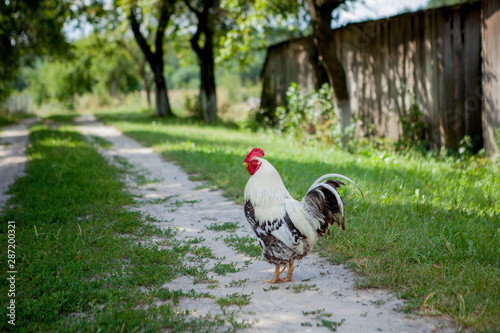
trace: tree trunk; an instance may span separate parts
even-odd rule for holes
[[[337,56],[337,51],[331,27],[332,11],[346,1],[341,0],[308,0],[313,30],[314,41],[321,59],[323,65],[327,73],[330,85],[333,89],[333,97],[336,114],[343,131],[351,122],[351,110],[345,72]]]
[[[156,101],[156,115],[161,117],[166,116],[167,116],[166,111],[169,110],[169,104],[168,97],[165,86],[161,87],[163,86],[157,84],[156,87],[156,95],[155,93]]]
[[[144,88],[145,86],[145,91],[146,95],[147,103],[148,108],[151,108],[151,87],[150,89],[149,85],[145,85]]]
[[[156,93],[155,97],[156,103],[156,115],[162,117],[169,117],[173,115],[171,109],[169,99],[167,92],[167,84],[163,72],[163,60],[161,60],[161,63],[159,62],[156,67],[156,70],[154,70],[154,74],[156,89]]]
[[[136,40],[144,54],[147,61],[151,69],[154,74],[156,91],[156,114],[159,116],[166,117],[173,116],[167,92],[167,87],[166,80],[164,76],[163,49],[163,41],[166,27],[168,23],[169,19],[173,12],[173,3],[166,2],[162,3],[158,23],[155,41],[155,52],[153,53],[149,45],[140,31],[140,25],[135,15],[135,7],[132,7],[130,11],[130,18],[132,30]],[[170,4],[172,8],[169,7]]]
[[[202,109],[204,120],[209,123],[213,122],[217,120],[217,102],[216,89],[213,70],[208,69],[202,65],[201,68],[201,77],[202,83],[200,89],[200,104]]]
[[[151,86],[152,84],[150,74],[147,70],[146,64],[146,60],[142,60],[140,67],[140,74],[143,80],[143,84],[146,95],[148,109],[152,107],[151,96]]]
[[[201,79],[199,100],[205,122],[211,123],[217,120],[217,102],[215,76],[214,71],[215,67],[213,55],[213,51],[212,38],[211,34],[207,34],[207,41],[200,56],[200,79]]]
[[[118,94],[118,88],[117,88],[120,76],[114,76],[111,82],[111,88],[112,96],[113,98],[117,98]]]
[[[203,2],[204,8],[200,11],[190,5],[189,0],[183,0],[189,8],[197,16],[198,20],[197,30],[190,41],[193,49],[199,58],[200,64],[200,88],[199,103],[204,119],[208,124],[217,120],[217,102],[215,76],[215,69],[213,39],[213,23],[209,17],[211,8],[217,8],[218,4],[215,0],[207,0]],[[205,42],[203,48],[198,44],[201,34],[205,35]]]

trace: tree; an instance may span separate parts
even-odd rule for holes
[[[88,37],[77,40],[72,43],[76,48],[73,56],[71,60],[79,63],[81,58],[89,58],[91,66],[88,69],[94,82],[92,89],[93,93],[98,93],[99,97],[104,101],[109,100],[109,96],[115,98],[119,97],[119,93],[127,93],[140,89],[139,76],[139,72],[134,59],[126,49],[122,46],[127,43],[136,42],[132,39],[125,40],[116,39],[114,35],[106,32],[94,33]]]
[[[333,11],[343,5],[350,0],[307,0],[309,4],[309,8],[313,32],[313,37],[324,68],[328,76],[330,85],[333,89],[334,95],[335,107],[340,124],[342,129],[346,127],[350,124],[351,113],[345,72],[337,56],[337,51],[331,27],[332,15]]]
[[[159,116],[173,116],[167,92],[167,82],[164,73],[164,41],[167,26],[174,12],[175,8],[176,0],[165,0],[159,1],[155,4],[156,12],[155,16],[157,23],[155,38],[154,48],[151,48],[141,31],[141,23],[137,16],[139,13],[143,18],[145,14],[144,8],[139,8],[136,0],[130,5],[129,12],[129,17],[131,26],[134,36],[146,59],[150,67],[154,74],[156,91],[156,114]]]
[[[254,60],[252,56],[256,50],[264,50],[269,46],[293,38],[301,37],[309,33],[309,22],[307,4],[302,0],[281,1],[279,0],[221,0],[221,5],[227,13],[228,31],[225,35],[221,36],[221,47],[219,58],[225,60],[237,58],[243,66],[247,65]]]
[[[33,60],[34,56],[48,54],[63,54],[67,45],[62,29],[67,17],[71,14],[69,1],[60,1],[46,0],[42,1],[32,0],[11,0],[0,2],[0,47],[1,51],[0,62],[0,102],[6,99],[10,93],[12,81],[16,79],[21,61],[28,62]]]
[[[52,56],[41,57],[34,62],[34,66],[23,68],[24,79],[28,86],[28,90],[33,100],[38,104],[46,102],[60,102],[70,108],[74,107],[75,97],[82,94],[91,92],[99,98],[99,103],[105,104],[110,100],[110,96],[117,98],[121,93],[127,93],[140,89],[140,74],[138,69],[135,65],[135,61],[124,48],[118,47],[123,43],[115,40],[107,33],[95,33],[86,37],[73,41],[69,46],[65,57],[56,58]],[[129,39],[129,44],[135,43],[134,39]]]
[[[199,59],[200,63],[200,85],[199,104],[205,121],[209,123],[217,120],[217,102],[215,76],[214,45],[215,12],[218,10],[219,6],[218,0],[205,0],[199,1],[200,10],[190,3],[190,0],[183,0],[191,12],[194,13],[197,19],[197,29],[190,41],[192,47]]]

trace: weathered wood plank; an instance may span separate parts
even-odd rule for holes
[[[453,14],[453,42],[454,64],[455,77],[454,84],[454,96],[455,102],[453,122],[454,141],[448,146],[454,149],[458,149],[461,140],[465,134],[464,117],[465,84],[464,63],[463,52],[464,54],[463,45],[463,41],[461,15],[461,11],[455,11]]]
[[[437,48],[435,36],[436,36],[436,12],[431,12],[424,15],[424,44],[425,66],[425,70],[423,78],[426,91],[426,104],[424,107],[423,112],[425,113],[428,130],[426,135],[429,142],[430,147],[434,149],[439,148],[440,144],[439,136],[435,137],[434,133],[439,133],[439,110],[437,101],[438,97],[438,72],[436,64],[437,62]]]
[[[464,13],[464,62],[465,88],[464,111],[464,132],[473,139],[474,147],[476,151],[483,146],[481,120],[482,122],[481,108],[482,100],[481,85],[481,12],[480,8],[475,8]]]
[[[483,67],[482,83],[484,99],[483,106],[483,134],[485,151],[489,156],[496,157],[500,154],[500,54],[500,1],[494,0],[483,0],[483,16],[484,20],[483,25],[484,29],[482,33],[483,51]]]
[[[391,97],[393,100],[393,107],[389,121],[389,129],[388,134],[390,138],[398,139],[402,132],[400,118],[404,110],[404,97],[401,93],[401,89],[406,85],[404,74],[404,61],[405,57],[404,46],[404,35],[406,32],[406,27],[401,18],[395,17],[391,23],[390,38],[391,68],[390,72],[391,78]]]
[[[455,118],[455,105],[454,84],[455,78],[452,27],[452,21],[453,13],[448,11],[443,11],[443,20],[441,28],[441,35],[443,39],[443,89],[441,97],[443,102],[441,110],[442,123],[445,131],[445,142],[447,147],[453,147],[457,140],[453,127]]]
[[[445,108],[444,94],[445,90],[444,71],[444,51],[442,29],[444,22],[443,14],[441,9],[436,11],[435,20],[435,50],[436,54],[435,61],[435,66],[437,69],[437,87],[434,91],[436,92],[437,108],[438,113],[434,116],[439,119],[439,130],[432,133],[433,142],[439,141],[439,146],[435,148],[438,148],[445,145],[445,125],[443,121],[442,112]]]

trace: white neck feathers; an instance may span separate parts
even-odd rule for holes
[[[246,185],[244,194],[245,200],[250,200],[253,205],[266,206],[279,204],[283,204],[284,200],[291,197],[284,185],[282,180],[279,174],[272,164],[271,164],[266,160],[261,158],[257,158],[261,164],[257,171],[250,178]]]

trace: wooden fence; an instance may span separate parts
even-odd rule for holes
[[[312,38],[306,37],[283,42],[273,46],[268,49],[267,56],[261,74],[263,81],[263,90],[261,100],[261,106],[271,113],[278,106],[286,105],[286,91],[292,82],[299,83],[301,87],[309,91],[316,90],[320,88],[323,83],[328,81],[326,74],[318,59]]]
[[[484,22],[482,34],[483,56],[482,70],[483,68],[482,86],[484,99],[483,106],[483,130],[484,146],[487,153],[492,156],[498,156],[500,151],[500,1],[496,0],[485,0],[483,8],[483,18]]]
[[[361,120],[357,128],[357,135],[374,135],[396,139],[402,135],[402,121],[408,114],[411,108],[417,107],[423,113],[427,131],[425,135],[433,148],[444,146],[456,149],[465,135],[469,135],[475,142],[477,148],[484,146],[491,156],[498,151],[498,129],[500,124],[499,81],[500,60],[499,55],[500,26],[498,22],[500,0],[485,0],[480,2],[403,14],[390,18],[348,25],[332,31],[339,58],[345,71],[352,118]],[[269,66],[278,58],[287,59],[287,71],[295,71],[300,60],[309,58],[315,53],[305,47],[302,52],[308,55],[289,54],[295,41],[271,47],[263,70],[264,90],[269,89],[266,80],[270,72]],[[274,97],[281,95],[280,100],[273,99],[263,93],[262,106],[266,107],[269,100],[279,104],[283,102],[283,92],[293,80],[291,73],[283,74],[283,68],[273,67],[272,79],[281,84],[274,86]],[[306,75],[308,82],[295,81],[301,86],[309,88],[311,79]],[[308,43],[301,39],[301,46]]]

